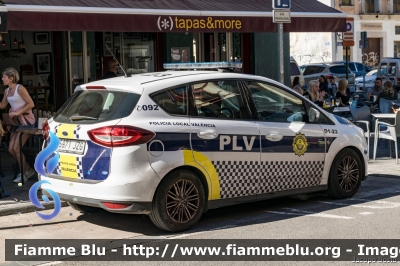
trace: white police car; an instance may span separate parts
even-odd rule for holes
[[[169,71],[165,72],[140,74],[129,77],[121,77],[98,81],[78,86],[74,93],[49,122],[50,130],[56,134],[61,141],[58,149],[60,156],[59,164],[53,172],[40,178],[51,182],[50,188],[77,210],[88,213],[98,207],[115,213],[148,214],[155,225],[169,231],[179,231],[187,229],[198,221],[206,210],[244,202],[261,200],[282,196],[326,190],[331,197],[344,198],[353,196],[367,175],[367,144],[360,129],[344,119],[327,113],[286,86],[264,77],[234,73],[223,73],[216,71]]]

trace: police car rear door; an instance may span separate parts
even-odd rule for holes
[[[258,170],[260,159],[260,151],[259,130],[256,123],[250,116],[248,106],[244,98],[242,97],[243,93],[239,80],[232,79],[220,78],[221,79],[207,80],[194,83],[190,85],[193,97],[192,100],[193,108],[190,120],[191,124],[191,143],[194,157],[197,162],[205,168],[211,177],[212,195],[211,199],[240,197],[241,196],[255,195],[257,191]]]
[[[260,130],[261,144],[261,163],[260,170],[259,189],[258,193],[265,193],[302,188],[319,185],[323,174],[325,154],[325,139],[323,131],[319,124],[312,124],[307,122],[306,107],[301,96],[297,95],[293,92],[290,92],[276,85],[260,81],[244,81],[247,87],[254,103],[254,113],[258,113],[257,122]]]

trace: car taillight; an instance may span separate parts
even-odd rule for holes
[[[121,203],[105,202],[101,202],[104,206],[110,209],[123,209],[127,208],[133,204],[129,203]]]
[[[44,139],[44,140],[48,139],[49,133],[50,128],[48,122],[46,121],[42,126],[43,133]]]
[[[155,133],[147,130],[131,126],[119,126],[108,126],[95,129],[88,131],[88,135],[91,140],[96,143],[108,147],[119,147],[135,145],[143,144],[149,141],[155,137]]]

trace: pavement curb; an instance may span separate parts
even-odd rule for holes
[[[27,203],[19,203],[11,204],[0,206],[0,218],[1,216],[14,215],[20,213],[27,213],[36,211],[40,211],[54,208],[54,204],[53,203],[45,204],[43,201],[42,204],[45,208],[43,209],[38,208],[31,203],[29,202],[25,202]],[[65,207],[68,206],[68,203],[64,201],[61,202],[61,207]]]

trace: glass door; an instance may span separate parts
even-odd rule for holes
[[[68,32],[69,48],[68,56],[69,76],[69,97],[73,92],[76,86],[84,83],[84,66],[83,57],[84,51],[83,41],[84,43],[83,36],[83,32]]]

